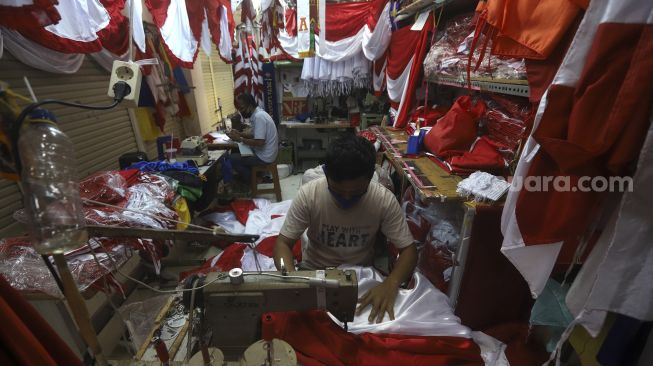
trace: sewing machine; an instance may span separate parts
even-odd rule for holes
[[[346,323],[353,320],[357,299],[358,287],[356,273],[350,270],[331,269],[320,271],[269,272],[244,272],[237,267],[228,273],[211,273],[202,281],[196,282],[195,287],[200,287],[203,283],[208,285],[195,293],[195,306],[200,308],[201,328],[203,332],[212,332],[209,346],[218,348],[223,352],[226,360],[237,360],[248,347],[261,339],[261,318],[264,313],[283,311],[302,311],[316,309],[325,309],[341,321]]]
[[[205,165],[208,161],[208,146],[200,136],[192,136],[183,140],[180,147],[181,151],[180,156],[181,159],[190,160],[194,160],[198,166]]]

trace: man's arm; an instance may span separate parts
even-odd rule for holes
[[[295,271],[294,262],[294,257],[292,252],[292,248],[297,239],[289,239],[283,235],[279,234],[275,246],[273,253],[275,265],[277,270],[281,270],[281,264],[280,260],[283,259],[286,270],[291,271]]]
[[[265,145],[265,140],[263,139],[254,139],[252,134],[250,133],[251,134],[240,133],[234,130],[229,132],[228,135],[231,139],[237,142],[241,142],[247,145],[252,146],[261,146]]]
[[[357,316],[369,305],[372,304],[372,309],[368,318],[369,323],[375,322],[380,323],[383,319],[386,312],[388,313],[390,320],[394,320],[394,306],[399,287],[403,282],[409,278],[415,268],[417,261],[417,251],[416,246],[414,243],[406,247],[399,249],[400,253],[396,263],[395,267],[388,277],[379,285],[371,289],[359,300],[360,304],[357,310]]]

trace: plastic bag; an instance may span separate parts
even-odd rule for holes
[[[424,142],[425,148],[436,155],[442,157],[448,157],[458,152],[468,150],[477,137],[477,133],[478,121],[485,111],[486,106],[482,100],[477,100],[475,104],[470,96],[461,96],[456,100],[454,104],[444,117],[441,118],[430,130],[426,135]]]
[[[141,302],[136,302],[122,306],[118,310],[129,332],[135,350],[139,350],[143,344],[150,341],[149,336],[151,331],[155,326],[155,320],[172,295],[162,295],[146,299]]]
[[[115,203],[121,201],[126,197],[127,183],[124,177],[117,172],[111,171],[106,172],[98,172],[82,180],[79,187],[81,198],[106,203]]]

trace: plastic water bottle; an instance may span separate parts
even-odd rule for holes
[[[42,254],[60,253],[77,248],[88,240],[77,178],[76,162],[73,144],[67,136],[52,122],[55,117],[40,109],[37,120],[25,123],[21,130],[18,145],[22,168],[21,173],[21,184],[23,189],[24,205],[28,220],[28,230],[36,251]]]

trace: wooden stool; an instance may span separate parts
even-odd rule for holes
[[[251,184],[251,193],[252,197],[256,197],[259,193],[275,193],[277,202],[282,202],[282,197],[281,190],[276,162],[264,165],[256,165],[252,167],[251,176],[252,181]],[[273,188],[259,189],[258,187],[259,183],[258,172],[269,172],[272,176],[273,183]]]

